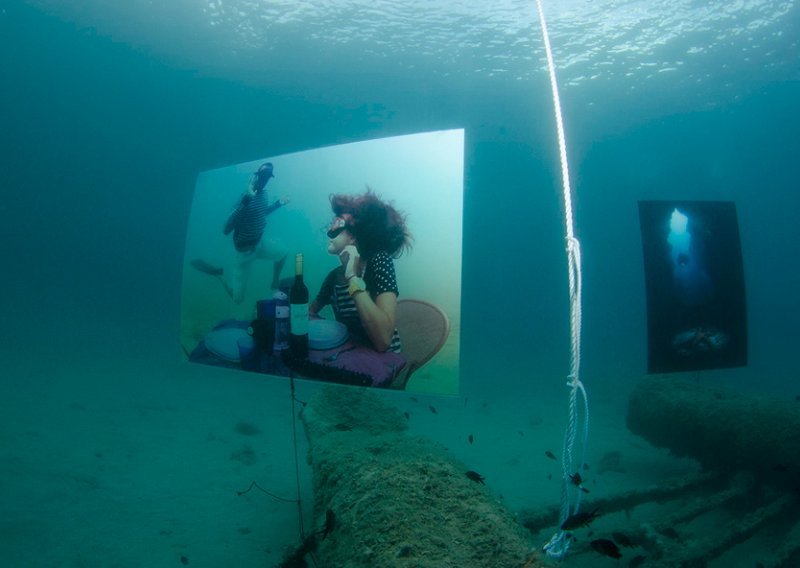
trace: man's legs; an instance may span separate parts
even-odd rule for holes
[[[286,246],[281,242],[274,239],[262,239],[256,252],[258,258],[273,261],[273,278],[270,286],[272,290],[278,290],[280,286],[280,275],[287,258],[288,251]]]

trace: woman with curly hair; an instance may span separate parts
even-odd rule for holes
[[[401,352],[401,345],[395,322],[398,292],[393,259],[398,258],[411,244],[411,237],[406,227],[405,216],[390,204],[382,201],[370,188],[362,195],[337,194],[329,196],[334,217],[327,233],[329,239],[327,249],[329,254],[338,256],[341,264],[328,274],[310,308],[310,313],[315,314],[327,305],[331,305],[337,320],[345,324],[353,338],[372,346],[376,351]]]

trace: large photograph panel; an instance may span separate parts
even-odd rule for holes
[[[458,353],[460,320],[463,177],[463,130],[449,130],[366,141],[265,158],[199,174],[188,229],[184,268],[181,338],[184,351],[191,361],[280,376],[292,376],[354,385],[388,387],[449,394],[458,392]],[[293,321],[289,300],[299,262],[309,298],[307,357],[289,349]],[[295,331],[305,325],[298,320],[299,308],[294,310]]]

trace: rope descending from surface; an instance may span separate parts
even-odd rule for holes
[[[570,371],[567,384],[570,390],[569,397],[569,418],[564,440],[564,447],[562,465],[562,476],[561,509],[559,527],[571,515],[579,511],[582,492],[574,481],[574,474],[582,472],[583,468],[588,430],[588,402],[585,389],[579,378],[580,364],[581,300],[581,291],[582,285],[580,243],[574,235],[572,204],[568,163],[561,107],[551,47],[541,0],[536,1],[546,55],[556,121],[562,178],[563,197],[565,208],[566,240],[566,249],[568,261],[571,341],[570,350]],[[570,540],[566,531],[560,529],[546,544],[543,549],[549,556],[561,558],[568,552]],[[581,447],[581,458],[576,466],[573,460],[573,452],[581,421],[578,405],[578,394],[583,400],[583,421]],[[570,500],[574,494],[574,505]]]
[[[297,401],[295,393],[295,385],[293,374],[290,378],[290,390],[293,436],[294,459],[297,495],[296,501],[298,510],[299,529],[301,540],[305,539],[305,534],[303,514],[303,506],[301,492],[299,461],[297,438],[297,430],[295,405]]]

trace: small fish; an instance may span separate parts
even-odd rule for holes
[[[679,534],[675,529],[671,527],[668,527],[660,531],[663,535],[676,540],[681,540],[681,538]]]
[[[467,406],[468,398],[469,397],[465,397],[464,402],[464,407],[466,407]]]
[[[471,444],[473,444],[474,440],[474,438],[473,434],[469,434],[468,438],[468,442]]]
[[[548,474],[548,480],[552,480],[552,474]]]
[[[183,554],[180,558],[180,560],[181,564],[186,565],[190,564],[188,558],[184,555]]]
[[[566,531],[570,531],[579,528],[588,526],[593,520],[599,516],[598,514],[599,508],[595,508],[594,510],[581,512],[570,515],[562,524],[560,528]]]
[[[345,423],[338,423],[334,425],[334,429],[341,431],[351,431],[352,427],[349,425]]]
[[[634,547],[638,545],[628,536],[624,533],[620,532],[613,532],[612,537],[615,542],[621,546],[626,547]]]
[[[484,481],[485,477],[474,471],[470,470],[465,473],[465,474],[467,478],[483,485],[485,485]]]
[[[647,557],[648,556],[642,555],[640,554],[631,559],[628,563],[628,568],[636,568],[641,565],[643,564]]]
[[[548,450],[549,451],[545,451],[545,456],[550,459],[558,461],[557,460],[557,458],[554,453]]]
[[[582,486],[578,488],[580,489],[580,491],[587,494],[591,492],[586,488]]]
[[[336,523],[336,517],[334,513],[331,509],[327,509],[326,513],[326,517],[325,526],[318,532],[323,540],[334,530]]]
[[[430,404],[429,409],[433,414],[438,414],[438,413],[435,407],[431,405]]]
[[[569,478],[574,485],[578,487],[580,487],[583,481],[581,476],[579,472],[577,472],[569,476]]]
[[[789,469],[787,465],[783,463],[779,463],[774,466],[773,466],[772,470],[775,472],[785,472]]]
[[[410,400],[416,403],[417,401],[418,403],[418,399],[416,397],[412,396],[411,398],[410,396]]]
[[[410,413],[406,411],[405,413],[404,411],[404,415],[407,420],[410,419]]]
[[[590,542],[590,544],[593,549],[600,554],[616,559],[620,559],[622,555],[619,549],[615,543],[608,539],[597,539]]]

